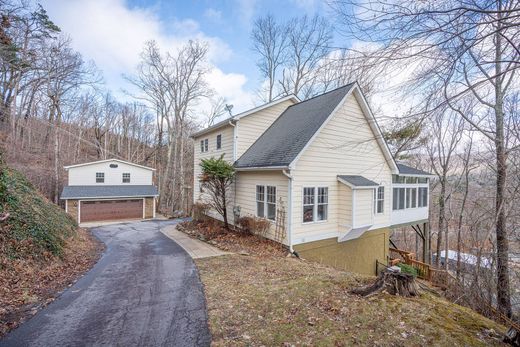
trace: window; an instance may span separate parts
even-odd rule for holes
[[[393,188],[393,210],[400,210],[405,208],[405,188]]]
[[[377,213],[383,213],[384,211],[384,186],[379,186],[378,188],[374,190],[374,212]]]
[[[276,187],[272,186],[267,186],[267,218],[271,220],[275,220],[276,214]]]
[[[203,139],[205,140],[201,140],[200,143],[201,148],[201,152],[208,152],[209,148],[208,147],[208,139]]]
[[[407,188],[411,191],[410,196],[411,194],[411,200],[410,207],[412,208],[416,208],[417,206],[417,188]]]
[[[314,206],[315,192],[315,188],[304,188],[303,203],[303,222],[305,223],[314,221]]]
[[[393,175],[392,178],[392,182],[395,183],[405,183],[405,181],[406,177],[397,175]]]
[[[418,179],[418,183],[428,183],[428,178],[424,177],[419,177]]]
[[[327,220],[328,216],[328,187],[305,187],[303,191],[303,223],[307,223],[319,221],[323,221]]]
[[[259,217],[266,218],[272,220],[276,220],[276,187],[270,186],[256,185],[256,190],[257,216]]]
[[[263,186],[258,186],[257,184],[256,188],[256,192],[257,210],[257,216],[260,217],[264,217],[264,211],[265,191],[265,187]]]
[[[130,183],[130,173],[122,173],[122,183]]]
[[[219,150],[221,149],[222,141],[222,137],[219,133],[219,135],[217,135],[216,140],[216,149]]]
[[[406,183],[409,184],[413,184],[417,183],[417,177],[406,177]]]
[[[419,195],[418,202],[418,206],[421,207],[427,207],[428,205],[428,188],[424,187],[420,187],[418,191]]]
[[[96,175],[96,183],[104,183],[104,173],[102,172],[97,172]]]
[[[326,187],[319,187],[318,189],[317,206],[317,221],[322,221],[327,220],[328,210],[328,188]]]

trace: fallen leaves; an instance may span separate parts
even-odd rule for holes
[[[0,337],[32,315],[36,314],[38,310],[52,302],[61,291],[73,283],[96,262],[102,249],[102,245],[86,230],[78,229],[77,233],[66,240],[62,257],[53,256],[49,254],[43,258],[10,259],[0,254]]]

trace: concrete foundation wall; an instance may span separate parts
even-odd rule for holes
[[[389,228],[382,228],[376,230],[368,231],[359,238],[354,240],[343,242],[338,242],[336,237],[318,241],[295,245],[294,249],[302,258],[319,262],[336,268],[342,270],[369,275],[376,275],[376,261],[387,265],[388,250],[389,246]]]

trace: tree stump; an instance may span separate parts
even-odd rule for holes
[[[407,297],[417,296],[419,293],[417,284],[413,275],[401,272],[394,271],[387,269],[378,276],[373,284],[351,290],[350,293],[365,296],[370,296],[382,292],[386,292],[392,295]]]

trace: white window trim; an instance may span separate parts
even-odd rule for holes
[[[278,190],[276,185],[260,184],[256,184],[255,187],[255,216],[261,218],[263,218],[269,221],[274,223],[276,221],[277,213],[277,196]],[[275,189],[275,214],[274,219],[270,219],[266,216],[268,216],[268,191],[267,187],[274,187]],[[259,186],[264,187],[264,200],[262,201],[258,200],[257,197],[257,187]],[[258,213],[258,208],[257,203],[259,202],[263,202],[264,208],[264,216],[259,216]]]
[[[374,189],[374,193],[373,204],[374,204],[373,209],[373,214],[376,215],[381,215],[385,213],[385,190],[386,190],[384,185],[379,185],[378,187]],[[383,198],[379,200],[379,188],[383,188]],[[381,200],[382,202],[382,211],[380,212],[378,212],[378,202]]]
[[[397,184],[393,184],[391,188],[392,197],[391,202],[391,211],[394,212],[407,210],[411,210],[429,208],[429,184],[425,183],[415,184],[410,184],[401,183]],[[404,205],[405,207],[402,209],[394,209],[393,204],[394,188],[405,188],[405,192],[404,194],[405,198]],[[407,189],[411,188],[416,188],[416,207],[406,207],[408,199]],[[419,188],[427,188],[427,197],[426,206],[419,206]],[[410,204],[411,206],[411,201]]]
[[[325,223],[328,222],[329,211],[330,211],[329,207],[330,203],[329,198],[329,193],[328,186],[305,186],[303,187],[302,188],[302,200],[301,210],[302,214],[301,223],[302,225],[313,224]],[[313,216],[313,221],[308,222],[304,222],[303,219],[303,208],[305,205],[309,205],[310,207],[310,204],[306,204],[302,203],[304,202],[304,192],[305,188],[314,188],[314,193]],[[327,218],[323,220],[317,220],[318,202],[318,188],[327,188]],[[322,204],[320,205],[324,205],[326,204]]]

